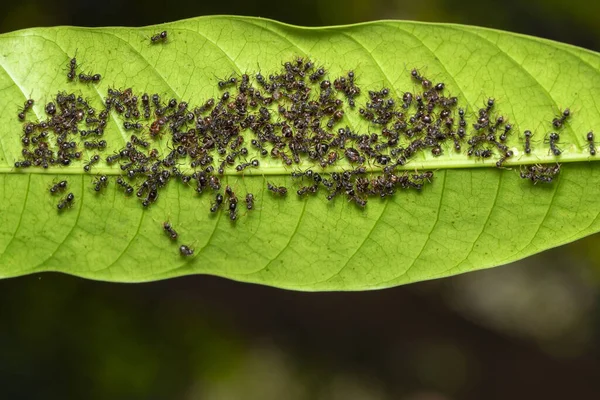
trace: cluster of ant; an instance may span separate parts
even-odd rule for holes
[[[536,164],[538,165],[521,166],[520,178],[530,180],[533,184],[537,184],[538,182],[547,183],[552,183],[554,179],[560,172],[561,167],[558,163],[550,166],[544,165]]]
[[[496,103],[491,97],[478,112],[470,134],[465,109],[458,106],[458,98],[445,95],[446,88],[443,82],[434,84],[415,69],[410,76],[422,90],[403,93],[402,99],[393,99],[388,88],[368,92],[368,102],[357,111],[379,133],[361,134],[341,125],[347,112],[354,109],[361,92],[352,70],[330,82],[327,70],[302,57],[284,63],[281,70],[266,77],[261,74],[234,76],[218,81],[221,94],[197,106],[175,99],[163,100],[158,94],[136,93],[132,88],[122,89],[109,88],[101,110],[96,110],[83,97],[61,91],[45,107],[46,118],[38,122],[25,121],[28,113],[35,101],[27,100],[17,117],[23,122],[22,159],[15,163],[15,168],[65,166],[82,158],[82,150],[94,152],[83,164],[84,172],[90,173],[110,146],[103,137],[109,115],[114,112],[121,121],[123,130],[131,133],[125,146],[103,157],[107,165],[117,166],[122,173],[114,181],[126,196],[135,195],[144,207],[150,207],[159,197],[159,193],[172,179],[194,187],[197,195],[214,192],[210,212],[215,213],[226,206],[231,222],[238,219],[238,197],[229,185],[221,192],[221,178],[229,168],[239,173],[260,166],[259,156],[279,160],[287,167],[309,160],[316,168],[291,172],[291,177],[302,182],[296,194],[302,196],[325,192],[329,201],[340,195],[362,208],[366,206],[368,198],[392,196],[398,190],[420,190],[433,179],[433,172],[403,172],[398,170],[418,154],[427,150],[437,157],[449,148],[460,153],[465,142],[469,145],[467,154],[484,160],[498,154],[497,167],[514,155],[505,143],[513,128],[506,118],[495,113]],[[551,182],[561,167],[534,166],[522,171],[520,176],[533,182]],[[93,190],[101,193],[109,186],[110,178],[101,174],[93,179]],[[287,196],[288,188],[267,182],[267,189],[275,196]],[[558,133],[551,133],[548,142],[553,155],[560,156]],[[561,129],[571,115],[568,109],[552,121],[554,129]],[[335,165],[343,159],[352,166],[342,172],[328,172],[327,168]],[[73,57],[68,64],[67,79],[71,81],[76,77],[77,60]],[[56,205],[60,211],[74,204],[74,195],[70,193]],[[93,82],[101,79],[99,75],[80,74],[79,82]],[[248,212],[254,208],[255,195],[247,193],[244,198]],[[151,43],[165,42],[167,37],[166,31],[152,36]],[[525,154],[531,151],[531,131],[525,131]],[[62,181],[50,188],[52,194],[63,191],[68,183]],[[591,155],[595,154],[593,132],[587,135]],[[367,165],[381,167],[382,173],[369,175]],[[169,153],[163,154],[154,145],[168,143]],[[194,251],[188,246],[181,246],[181,255],[191,255]],[[175,231],[164,225],[165,232],[177,236]]]

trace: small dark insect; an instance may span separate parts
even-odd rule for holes
[[[267,189],[274,193],[279,195],[282,196],[286,196],[287,194],[287,188],[283,186],[278,187],[273,185],[269,182],[267,182]]]
[[[220,193],[216,194],[215,203],[212,204],[210,211],[213,213],[215,213],[221,206],[223,202],[223,195]]]
[[[106,175],[100,175],[99,177],[95,178],[93,183],[94,185],[94,190],[99,193],[102,189],[107,187],[108,185],[108,179]]]
[[[530,154],[531,152],[531,142],[532,132],[529,130],[525,130],[524,133],[525,139],[525,143],[524,150],[526,154]]]
[[[68,74],[67,72],[67,77],[69,81],[72,81],[76,76],[77,61],[75,57],[73,57],[67,66],[69,70]]]
[[[65,180],[63,180],[53,185],[49,190],[51,194],[55,194],[60,191],[64,191],[66,189],[67,185],[67,181]]]
[[[430,81],[423,76],[422,77],[417,69],[413,69],[411,72],[411,76],[416,80],[419,81],[424,88],[429,88],[431,85],[431,81]]]
[[[94,75],[81,73],[79,75],[79,81],[82,82],[86,83],[93,82],[99,82],[101,78],[101,75],[99,74],[92,74]]]
[[[326,72],[324,68],[319,68],[319,69],[309,76],[310,81],[315,82],[319,80],[324,76]]]
[[[163,31],[161,32],[156,34],[152,36],[151,37],[151,43],[154,44],[161,42],[166,42],[167,38],[167,31]]]
[[[318,190],[319,184],[317,183],[309,186],[307,186],[302,187],[296,191],[299,196],[302,196],[309,193],[313,194],[317,192]]]
[[[178,233],[177,233],[169,222],[164,222],[163,225],[163,229],[166,234],[171,238],[169,239],[176,240],[178,237]]]
[[[432,155],[436,157],[440,156],[442,154],[442,150],[441,146],[437,145],[433,147],[431,151]]]
[[[240,172],[244,170],[246,168],[251,166],[254,167],[258,167],[259,165],[259,161],[257,160],[252,160],[251,162],[245,163],[240,164],[236,166],[236,171]]]
[[[356,149],[352,148],[346,148],[344,152],[345,157],[352,163],[362,163],[364,162],[364,158],[360,156],[360,154]]]
[[[512,150],[508,150],[504,155],[504,156],[499,159],[496,164],[497,167],[500,168],[508,158],[512,157],[514,153],[513,152]]]
[[[120,177],[118,177],[116,182],[124,189],[125,193],[125,194],[129,195],[133,193],[134,189],[131,185],[130,185],[124,180]]]
[[[143,128],[143,126],[142,124],[138,122],[134,123],[126,121],[122,123],[125,130],[139,130]]]
[[[410,107],[411,103],[412,103],[413,97],[412,93],[409,92],[405,92],[403,96],[403,103],[402,108],[406,109]]]
[[[233,86],[237,83],[237,79],[235,77],[231,77],[231,78],[219,81],[218,82],[218,87],[221,89],[231,86]]]
[[[561,155],[561,151],[556,145],[556,144],[560,139],[560,137],[558,133],[552,132],[549,136],[549,143],[550,149],[555,156],[557,156]]]
[[[566,108],[561,114],[560,116],[553,119],[552,123],[554,127],[558,129],[562,127],[571,114],[570,109]]]
[[[97,149],[102,150],[106,148],[107,144],[106,140],[101,140],[96,142],[92,141],[84,141],[84,147],[87,149]]]
[[[596,155],[596,152],[594,140],[594,134],[591,130],[589,133],[588,131],[586,138],[589,143],[589,151],[592,156]]]
[[[52,102],[48,102],[45,108],[45,112],[50,115],[54,115],[56,112],[56,107],[54,103]]]
[[[499,138],[501,142],[505,142],[507,138],[508,133],[511,131],[512,127],[512,125],[507,123],[504,128],[504,132],[499,136]]]
[[[245,197],[246,207],[248,210],[252,210],[254,207],[254,201],[255,199],[253,194],[251,193],[247,193]]]
[[[194,253],[194,249],[186,245],[181,245],[179,249],[180,253],[180,255],[185,257],[192,256]]]
[[[99,162],[100,158],[98,154],[92,156],[87,164],[85,164],[83,168],[85,172],[89,172],[91,171],[91,167],[98,162]]]
[[[57,205],[57,209],[60,211],[64,210],[65,208],[69,208],[73,205],[74,201],[74,197],[73,193],[69,193],[62,199],[61,199]]]
[[[24,103],[24,107],[22,111],[18,113],[18,117],[20,120],[24,120],[26,116],[27,111],[33,106],[35,100],[29,99]]]
[[[495,100],[493,98],[489,98],[487,101],[486,107],[485,112],[486,110],[486,114],[490,114],[488,113],[491,111],[495,104]]]

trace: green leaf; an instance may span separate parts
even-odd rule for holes
[[[235,17],[204,17],[145,28],[37,28],[0,35],[0,220],[0,276],[7,277],[52,270],[99,280],[133,282],[162,279],[189,274],[211,274],[237,280],[299,290],[358,290],[382,288],[482,269],[504,264],[599,231],[600,172],[590,160],[585,134],[600,126],[600,114],[596,98],[600,90],[600,57],[594,52],[540,39],[474,27],[389,21],[330,28],[298,28],[262,19]],[[249,191],[256,195],[256,207],[232,223],[225,212],[209,213],[213,195],[197,196],[193,188],[172,181],[154,205],[145,211],[136,197],[126,198],[112,181],[107,191],[95,194],[91,182],[96,173],[119,174],[120,170],[102,163],[90,174],[83,174],[82,162],[59,168],[16,170],[12,165],[20,157],[22,128],[15,114],[27,97],[36,99],[33,111],[38,118],[44,118],[44,105],[59,91],[76,91],[98,105],[110,87],[160,94],[197,104],[219,93],[217,79],[244,72],[269,74],[300,55],[328,68],[331,79],[354,70],[363,92],[357,103],[367,102],[366,90],[390,87],[392,97],[401,99],[404,91],[417,89],[409,74],[416,67],[435,82],[442,81],[470,112],[481,108],[488,97],[496,98],[498,108],[515,127],[508,144],[515,153],[503,169],[492,168],[497,160],[479,161],[445,147],[443,156],[421,155],[405,167],[437,169],[435,179],[421,191],[403,191],[384,199],[370,199],[364,211],[340,196],[330,202],[321,194],[304,199],[293,194],[299,185],[277,159],[261,158],[261,168],[242,174],[227,170],[224,180],[241,196]],[[553,185],[533,184],[519,178],[518,165],[557,161],[568,162]],[[561,158],[551,155],[543,139],[551,129],[552,118],[569,106],[574,115],[561,133]],[[47,190],[54,181],[67,178],[76,200],[72,209],[57,214],[56,199]],[[66,79],[68,61],[75,53],[83,71],[103,74],[97,85],[73,84]],[[128,137],[117,115],[113,113],[105,135],[114,150],[121,147]],[[372,130],[356,113],[347,112],[342,122],[362,133]],[[177,245],[169,240],[161,229],[164,221],[169,220],[181,235]],[[291,189],[284,201],[265,189],[267,181]],[[521,131],[533,130],[532,155],[524,154]],[[151,45],[149,37],[164,29],[169,32],[167,43]],[[195,249],[194,257],[180,257],[177,246],[185,242]],[[162,142],[161,150],[168,153],[168,142]],[[348,167],[343,161],[337,170]]]

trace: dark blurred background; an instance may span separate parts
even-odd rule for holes
[[[508,266],[442,280],[379,291],[359,293],[299,293],[199,276],[138,285],[124,285],[93,282],[56,274],[44,274],[0,281],[0,399],[337,399],[343,400],[398,399],[413,400],[598,398],[600,394],[600,250],[600,237],[596,235]],[[272,0],[203,2],[183,0],[169,2],[102,0],[19,0],[0,4],[0,33],[37,26],[71,25],[88,26],[140,26],[211,14],[231,14],[267,17],[293,24],[311,26],[345,24],[382,19],[400,19],[471,24],[545,37],[600,51],[599,4],[582,0],[506,0],[500,3],[489,0],[333,0]]]

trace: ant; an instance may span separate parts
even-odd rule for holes
[[[524,151],[526,154],[530,154],[531,152],[531,142],[532,132],[529,130],[525,130],[524,133],[525,140]]]
[[[163,230],[164,230],[166,234],[168,234],[171,240],[176,240],[178,237],[178,233],[177,233],[169,222],[164,222],[163,225]]]
[[[86,164],[85,164],[83,168],[85,172],[89,172],[91,171],[91,167],[98,162],[99,162],[100,158],[99,155],[96,154],[91,157],[89,162]]]
[[[87,149],[97,149],[102,150],[106,148],[107,144],[106,140],[101,140],[97,142],[91,141],[85,141],[84,143],[84,147]]]
[[[251,193],[247,193],[245,197],[246,206],[247,210],[252,210],[254,207],[255,196]]]
[[[99,177],[95,178],[93,184],[95,185],[94,187],[94,191],[99,192],[104,188],[108,186],[108,179],[106,175],[100,175]]]
[[[282,196],[286,196],[287,194],[287,188],[283,186],[279,186],[279,187],[273,185],[269,182],[267,182],[267,189],[274,193],[279,195]]]
[[[18,117],[20,120],[24,120],[26,116],[27,111],[33,106],[35,100],[29,99],[24,103],[24,107],[22,111],[20,113],[19,111]]]
[[[101,78],[101,75],[99,74],[92,74],[94,75],[81,73],[79,75],[79,81],[82,82],[86,83],[93,82],[99,82]]]
[[[70,208],[73,205],[74,201],[74,194],[70,192],[67,196],[60,200],[58,204],[57,205],[57,209],[60,211],[66,208]]]
[[[240,164],[236,166],[236,170],[239,172],[243,171],[246,168],[251,166],[254,167],[258,167],[259,165],[259,161],[257,160],[252,160],[251,162],[245,163]]]
[[[151,35],[150,41],[151,39],[151,44],[155,44],[161,42],[166,42],[167,38],[167,31],[163,31],[161,32],[156,34],[152,36]]]
[[[69,68],[69,72],[67,73],[67,77],[69,81],[73,81],[73,80],[76,76],[77,61],[75,57],[71,58],[68,65],[66,66]]]
[[[124,180],[120,177],[118,177],[116,182],[125,190],[125,194],[129,195],[133,193],[134,189],[131,185],[130,185]]]
[[[586,138],[589,143],[589,152],[591,156],[597,155],[596,154],[596,150],[594,140],[594,134],[591,130],[589,133],[588,131]]]
[[[512,150],[508,150],[504,155],[504,156],[499,159],[496,164],[497,167],[500,168],[508,158],[512,157],[514,154]]]
[[[298,196],[302,196],[307,193],[314,194],[317,192],[319,184],[318,183],[311,185],[302,187],[299,189],[297,191]]]
[[[218,81],[218,85],[219,89],[223,89],[227,87],[235,85],[237,82],[237,78],[233,77],[231,77],[231,78],[223,80]]]
[[[229,205],[230,219],[234,222],[237,218],[237,213],[236,213],[238,201],[237,197],[229,185],[227,185],[225,191],[227,195],[229,198]]]
[[[55,194],[60,191],[64,191],[67,187],[67,182],[68,181],[64,180],[53,185],[49,190],[51,194]]]
[[[194,249],[186,245],[181,245],[179,249],[180,255],[185,257],[192,256],[194,253]]]
[[[510,124],[506,124],[504,128],[504,132],[499,136],[499,138],[501,142],[505,142],[507,138],[508,133],[512,130],[512,125]]]
[[[431,85],[431,81],[430,81],[420,74],[418,70],[417,69],[413,69],[411,72],[411,76],[416,80],[420,82],[424,89],[425,88],[429,88]]]
[[[214,213],[220,208],[223,202],[223,195],[220,193],[216,194],[215,203],[213,203],[210,209],[211,212]]]
[[[569,108],[566,108],[559,117],[554,118],[552,122],[553,126],[557,129],[561,128],[569,117],[571,113]]]
[[[555,156],[557,156],[561,155],[561,151],[556,145],[556,144],[560,139],[560,137],[558,133],[552,132],[549,136],[548,140],[550,148],[550,149]]]

